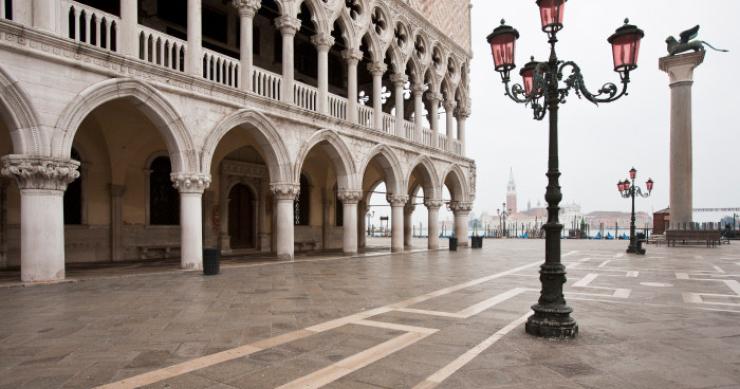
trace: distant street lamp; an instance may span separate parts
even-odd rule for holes
[[[371,221],[375,214],[375,211],[371,211],[367,212],[367,236],[372,236],[372,230]]]
[[[506,203],[504,202],[501,209],[497,209],[497,215],[499,216],[500,220],[500,225],[502,229],[502,237],[505,238],[507,237],[506,224],[506,219],[511,213],[511,209],[507,209]]]
[[[516,102],[530,106],[536,120],[543,120],[549,112],[549,152],[548,185],[545,197],[548,203],[548,221],[544,228],[546,232],[546,257],[540,271],[542,288],[538,304],[532,306],[534,313],[527,321],[526,330],[529,334],[546,337],[575,337],[578,331],[577,323],[570,315],[573,309],[567,305],[563,295],[563,285],[566,280],[565,268],[561,262],[561,245],[560,238],[563,228],[558,219],[559,204],[562,199],[559,182],[558,133],[558,112],[560,104],[565,102],[571,91],[595,104],[612,102],[626,95],[630,71],[636,69],[640,43],[645,33],[635,26],[627,23],[616,31],[608,40],[612,47],[614,70],[619,73],[622,85],[621,93],[615,83],[607,83],[594,94],[587,89],[580,68],[575,62],[559,60],[556,54],[557,33],[563,28],[565,0],[538,0],[542,29],[549,37],[550,59],[546,62],[529,61],[520,72],[524,83],[510,86],[510,73],[515,67],[515,44],[520,32],[503,22],[486,38],[491,47],[495,70],[501,74],[507,96]],[[570,69],[570,75],[564,76],[565,69]]]
[[[630,243],[626,252],[629,253],[644,255],[646,251],[640,247],[637,241],[636,234],[636,229],[635,225],[636,221],[635,206],[635,197],[638,196],[645,198],[650,197],[654,183],[650,177],[645,185],[646,185],[647,193],[643,193],[640,187],[635,184],[635,180],[637,175],[637,170],[633,167],[629,172],[629,178],[619,182],[618,185],[618,189],[623,198],[631,199],[632,206],[631,209],[630,236]]]

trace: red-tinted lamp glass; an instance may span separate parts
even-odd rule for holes
[[[540,9],[541,22],[543,31],[549,33],[557,32],[563,28],[565,2],[568,0],[538,0],[537,3]]]
[[[654,184],[653,180],[651,178],[646,182],[646,186],[649,192],[651,192],[653,188]]]
[[[624,190],[627,191],[630,189],[630,185],[631,186],[629,181],[625,180],[624,185]]]
[[[636,178],[637,170],[634,168],[633,168],[629,171],[630,179],[634,180]]]
[[[637,68],[641,40],[644,36],[644,32],[635,26],[628,24],[628,20],[625,20],[625,25],[619,28],[608,40],[612,46],[614,66],[614,70],[618,72],[628,72]]]
[[[533,57],[532,60],[523,67],[520,72],[520,77],[521,75],[525,94],[529,97],[532,93],[534,85],[534,76],[536,68],[538,63],[534,61]]]
[[[619,181],[617,185],[618,187],[618,191],[620,192],[624,191],[624,184],[621,180],[620,183]]]
[[[515,49],[516,41],[519,37],[518,30],[506,25],[503,19],[500,26],[495,29],[487,38],[487,40],[490,45],[496,71],[501,72],[507,72],[515,68]]]

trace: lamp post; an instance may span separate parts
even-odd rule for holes
[[[506,204],[505,202],[504,202],[501,209],[497,209],[497,214],[499,215],[500,219],[500,223],[502,230],[502,237],[505,238],[507,237],[506,224],[506,219],[511,213],[511,209],[507,209]]]
[[[486,39],[490,45],[496,71],[500,73],[505,89],[505,94],[515,102],[527,105],[532,108],[535,120],[542,120],[549,115],[549,142],[548,183],[545,198],[548,203],[548,220],[544,227],[546,234],[546,247],[545,262],[540,268],[541,293],[538,303],[532,306],[534,313],[527,321],[526,332],[532,335],[546,337],[575,337],[578,331],[577,323],[571,316],[572,308],[567,305],[563,295],[563,285],[566,280],[565,268],[561,262],[560,236],[563,228],[558,219],[559,205],[562,198],[559,182],[558,131],[558,112],[560,104],[565,102],[571,91],[578,96],[595,104],[612,102],[627,94],[630,71],[636,69],[640,44],[645,32],[627,22],[607,40],[612,46],[614,70],[619,73],[622,85],[621,92],[615,83],[606,83],[594,94],[587,89],[580,68],[574,61],[559,61],[556,52],[557,34],[563,27],[565,0],[536,0],[540,11],[542,29],[549,38],[550,56],[547,62],[538,62],[533,59],[521,69],[522,83],[511,86],[510,72],[515,68],[515,45],[519,35],[518,31],[503,21]],[[566,70],[570,71],[570,75],[565,75]]]
[[[372,236],[372,227],[370,223],[371,223],[373,216],[374,218],[375,213],[374,211],[370,211],[368,212],[367,213],[367,236]]]
[[[629,172],[629,179],[622,180],[617,184],[618,190],[623,198],[631,199],[631,203],[630,242],[626,253],[628,253],[644,255],[646,251],[638,246],[636,235],[636,229],[635,224],[636,220],[635,207],[635,196],[646,198],[650,196],[653,188],[654,182],[650,177],[645,185],[646,185],[647,193],[643,193],[641,188],[637,186],[635,182],[637,174],[637,170],[633,167]]]

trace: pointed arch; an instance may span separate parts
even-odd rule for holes
[[[412,177],[417,168],[421,171],[423,180],[428,182],[424,184],[420,185],[423,189],[426,197],[432,199],[441,199],[441,193],[440,189],[442,186],[439,180],[439,175],[431,159],[425,155],[419,155],[412,163],[406,175],[404,186],[410,191],[415,189],[410,187]]]
[[[67,106],[61,115],[56,125],[57,132],[52,139],[52,155],[61,158],[67,158],[70,154],[74,138],[81,124],[86,117],[97,108],[108,102],[119,99],[132,99],[135,105],[146,117],[150,119],[164,139],[173,164],[173,172],[195,172],[199,171],[197,156],[191,137],[179,113],[171,103],[157,90],[143,82],[134,79],[124,78],[117,78],[100,82],[84,90],[74,98],[72,103]]]
[[[304,163],[310,152],[317,146],[322,147],[332,161],[336,172],[338,185],[338,190],[349,190],[357,187],[356,176],[356,166],[351,152],[349,148],[343,140],[335,131],[329,130],[320,130],[312,135],[303,145],[298,153],[293,171],[293,179],[295,183],[299,182],[300,177]]]
[[[442,177],[440,189],[440,193],[443,193],[444,186],[447,186],[453,201],[460,202],[466,202],[470,201],[469,191],[465,174],[461,166],[453,164],[446,169],[441,177]]]
[[[0,69],[0,103],[3,107],[0,108],[0,116],[8,124],[13,152],[17,154],[25,154],[40,155],[42,152],[42,137],[39,128],[38,116],[25,92],[20,87],[17,81],[12,78],[1,66]]]
[[[246,127],[254,137],[261,150],[266,161],[270,177],[271,183],[292,183],[292,170],[286,146],[276,128],[266,116],[258,112],[244,109],[232,113],[220,121],[206,139],[201,158],[202,174],[209,174],[214,154],[219,143],[226,134],[237,127]]]
[[[385,145],[376,145],[370,152],[361,165],[361,179],[363,179],[370,164],[373,160],[377,158],[384,172],[386,188],[389,193],[405,193],[405,188],[403,188],[402,168],[398,158],[391,148]]]

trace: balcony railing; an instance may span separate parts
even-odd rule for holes
[[[60,0],[61,11],[60,14],[59,33],[78,42],[89,44],[99,48],[113,51],[117,51],[118,45],[118,28],[121,22],[119,17],[102,11],[73,1],[65,0]]]
[[[185,41],[141,25],[138,25],[137,34],[139,41],[139,59],[173,70],[181,72],[185,72],[185,60],[187,52],[187,42]]]
[[[238,88],[240,72],[239,67],[239,60],[234,59],[207,49],[203,49],[203,77],[212,81],[231,87]]]
[[[78,42],[106,50],[119,51],[121,21],[119,17],[71,0],[58,0],[59,12],[58,34]],[[137,24],[138,58],[151,64],[179,72],[185,72],[188,52],[188,42],[148,27]],[[239,88],[244,81],[241,77],[241,62],[237,59],[202,47],[203,78],[228,87]],[[454,139],[448,139],[442,134],[437,135],[427,128],[422,130],[421,139],[417,139],[415,123],[404,120],[400,136],[414,142],[462,155],[462,144]],[[252,93],[273,100],[282,100],[282,76],[254,66],[251,77]],[[383,113],[380,122],[380,128],[375,128],[374,108],[359,103],[357,107],[358,124],[368,128],[390,134],[396,134],[396,116]],[[292,93],[295,105],[306,110],[319,112],[319,92],[317,88],[295,81]],[[328,115],[341,120],[348,120],[348,100],[340,96],[328,94]],[[5,0],[0,0],[0,20],[11,16]]]

